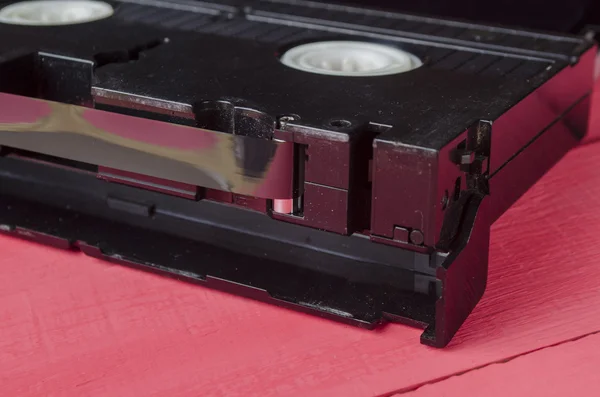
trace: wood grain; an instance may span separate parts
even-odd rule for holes
[[[600,364],[599,348],[600,344],[600,334],[594,334],[574,341],[570,341],[504,362],[497,363],[459,375],[437,383],[424,386],[415,391],[394,396],[418,397],[475,396],[498,397],[510,396],[515,397],[529,397],[533,396],[556,397],[583,395],[591,395],[600,388],[600,376],[597,371]]]
[[[530,352],[600,330],[600,172],[600,144],[589,144],[572,152],[518,202],[493,228],[489,287],[483,299],[447,350],[434,350],[418,343],[420,330],[394,324],[375,332],[362,330],[91,259],[80,254],[60,251],[6,237],[0,238],[0,383],[5,396],[282,396],[376,396],[405,392],[460,372]],[[537,368],[529,371],[531,380],[537,376]]]

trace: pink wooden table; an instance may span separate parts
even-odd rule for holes
[[[327,396],[360,397],[401,395],[416,396],[533,396],[600,395],[600,142],[591,142],[573,151],[521,199],[493,228],[489,282],[484,298],[447,349],[437,350],[419,345],[419,330],[400,325],[389,325],[376,332],[367,331],[95,260],[80,254],[61,251],[7,237],[0,237],[0,396],[144,396],[262,396]],[[600,102],[591,131],[600,137]]]

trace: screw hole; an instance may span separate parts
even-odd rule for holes
[[[347,128],[351,126],[352,124],[350,121],[341,119],[336,119],[338,120],[332,120],[330,123],[331,126],[339,128]]]

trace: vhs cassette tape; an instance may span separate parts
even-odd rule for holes
[[[368,328],[392,321],[423,327],[422,343],[445,347],[482,296],[486,285],[490,226],[531,185],[586,134],[596,46],[590,38],[491,26],[322,3],[285,0],[204,2],[180,0],[3,1],[0,16],[0,224],[2,232],[235,293]]]

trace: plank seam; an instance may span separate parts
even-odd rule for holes
[[[552,344],[528,351],[506,358],[494,361],[465,370],[461,371],[445,376],[437,378],[408,387],[380,395],[375,397],[397,397],[411,393],[416,391],[424,386],[440,383],[445,381],[451,378],[460,376],[489,367],[493,365],[508,363],[516,359],[533,354],[540,351],[549,349],[569,343],[575,342],[595,335],[600,334],[600,330],[597,330]]]

